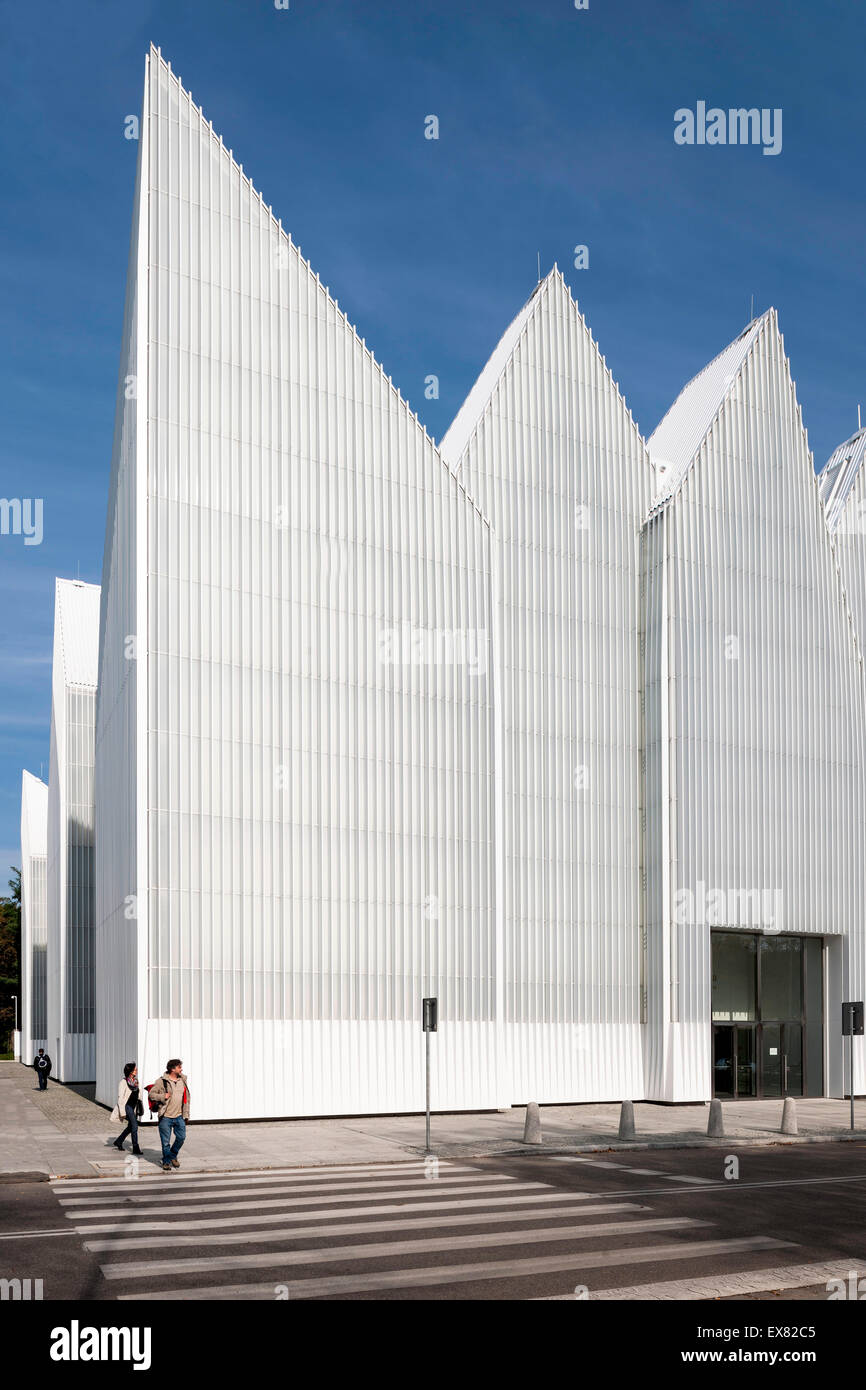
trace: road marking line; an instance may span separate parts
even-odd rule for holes
[[[393,1182],[326,1183],[320,1186],[274,1185],[262,1190],[268,1194],[286,1196],[308,1196],[311,1201],[323,1196],[328,1200],[340,1200],[340,1194],[351,1196],[356,1193],[373,1198],[380,1192],[384,1195],[420,1192],[435,1186],[443,1190],[470,1191],[474,1185],[484,1190],[510,1189],[519,1187],[548,1188],[548,1184],[527,1179],[519,1181],[507,1175],[481,1174],[474,1180],[460,1177],[431,1179],[405,1180],[399,1187]],[[135,1180],[130,1180],[127,1187],[109,1195],[90,1197],[57,1197],[64,1210],[72,1207],[97,1211],[118,1201],[122,1197],[134,1204],[153,1205],[153,1195],[136,1188]],[[158,1199],[162,1207],[184,1200],[191,1201],[197,1197],[199,1190],[177,1187],[171,1179],[163,1188]],[[200,1193],[203,1199],[218,1198],[224,1202],[234,1198],[254,1198],[257,1194],[246,1188],[231,1187],[224,1191],[208,1189]]]
[[[624,1169],[624,1164],[591,1158],[584,1159],[584,1161],[596,1167],[621,1171]]]
[[[353,1167],[332,1165],[313,1168],[289,1167],[250,1171],[245,1169],[221,1173],[207,1172],[189,1172],[176,1180],[204,1185],[224,1183],[253,1184],[283,1179],[314,1181],[321,1178],[334,1177],[352,1177],[359,1174],[371,1177],[402,1178],[413,1172],[423,1176],[425,1172],[425,1159],[418,1160]],[[94,1190],[109,1190],[130,1180],[120,1177],[97,1178],[59,1178],[51,1181],[50,1186],[56,1191],[81,1189]],[[444,1159],[439,1161],[440,1173],[443,1168],[453,1174],[477,1172],[473,1165],[459,1164]],[[146,1162],[141,1165],[148,1177],[161,1178],[161,1169]]]
[[[468,1282],[484,1282],[571,1270],[584,1278],[586,1270],[619,1265],[661,1262],[667,1260],[693,1260],[741,1252],[748,1253],[788,1246],[792,1243],[763,1237],[754,1237],[635,1248],[612,1252],[576,1252],[568,1255],[542,1257],[347,1275],[326,1276],[256,1285],[241,1284],[166,1290],[165,1285],[157,1292],[137,1292],[118,1295],[120,1301],[165,1300],[168,1292],[171,1299],[240,1301],[277,1298],[276,1287],[281,1290],[280,1298],[308,1299],[398,1288],[408,1288]]]
[[[345,1245],[313,1249],[264,1252],[201,1258],[106,1263],[99,1266],[107,1280],[121,1280],[187,1273],[283,1266],[325,1264],[393,1258],[402,1256],[542,1243],[561,1242],[607,1236],[638,1235],[650,1231],[670,1231],[705,1227],[713,1223],[680,1218],[653,1218],[616,1223],[593,1223],[588,1225],[475,1234]],[[589,1252],[585,1260],[591,1264],[594,1252]],[[679,1246],[680,1255],[689,1247]],[[321,1238],[317,1231],[312,1238]]]
[[[299,1213],[306,1219],[335,1219],[369,1215],[471,1208],[512,1207],[516,1204],[558,1202],[581,1203],[598,1198],[598,1194],[572,1194],[553,1191],[548,1193],[486,1197],[456,1200],[449,1198],[420,1202],[402,1202],[355,1207],[324,1207]],[[306,1202],[275,1202],[271,1204],[282,1209],[274,1213],[198,1221],[184,1221],[184,1230],[207,1229],[279,1222],[291,1217],[295,1209]],[[151,1232],[160,1229],[153,1217],[136,1212],[131,1215],[141,1216],[141,1220],[94,1224],[86,1215],[79,1218],[89,1223],[77,1227],[79,1234],[140,1231]],[[227,1208],[218,1204],[204,1209],[222,1212]],[[258,1210],[267,1203],[243,1204]],[[126,1216],[125,1211],[98,1214],[107,1215]],[[65,1213],[72,1222],[80,1219],[73,1213]],[[580,1215],[584,1209],[580,1206],[574,1213]],[[238,1203],[228,1209],[239,1210]],[[204,1210],[197,1206],[196,1212]]]
[[[652,1176],[658,1179],[685,1183],[714,1185],[719,1180],[680,1174],[669,1174],[653,1170],[634,1168],[622,1163],[587,1158],[582,1160],[598,1168],[644,1176]]]
[[[745,1294],[817,1286],[835,1279],[847,1280],[852,1272],[857,1273],[857,1267],[866,1268],[866,1260],[850,1260],[786,1266],[726,1275],[721,1274],[692,1280],[677,1280],[589,1292],[589,1300],[665,1301],[725,1298]],[[574,1294],[570,1293],[532,1301],[555,1301],[574,1300]]]
[[[300,1196],[282,1196],[267,1200],[249,1201],[229,1201],[226,1194],[223,1200],[185,1205],[178,1203],[160,1203],[161,1212],[170,1211],[172,1215],[192,1215],[230,1209],[235,1211],[272,1209],[278,1207],[291,1208],[323,1203],[323,1197],[318,1194]],[[65,1210],[64,1214],[74,1221],[112,1217],[146,1215],[146,1209],[138,1205],[143,1199],[130,1197],[130,1202],[136,1204],[111,1209],[83,1207]],[[381,1197],[382,1200],[421,1196],[424,1189],[413,1188],[407,1189],[391,1189],[381,1192],[346,1192],[325,1197],[324,1201],[337,1207],[335,1214],[340,1215],[338,1204],[360,1199],[371,1201]],[[504,1191],[502,1186],[482,1184],[441,1189],[443,1199],[452,1194],[460,1196]],[[534,1195],[541,1190],[548,1191],[547,1186],[527,1183],[508,1188],[510,1192]]]
[[[383,1232],[508,1222],[508,1224],[587,1215],[605,1215],[613,1212],[636,1211],[649,1212],[651,1208],[634,1203],[621,1202],[612,1204],[590,1204],[576,1212],[573,1206],[559,1207],[525,1212],[503,1211],[462,1214],[443,1214],[388,1221],[354,1222],[335,1225],[289,1226],[273,1231],[222,1232],[215,1234],[172,1234],[171,1247],[263,1243],[279,1239],[319,1239],[341,1235],[364,1235],[369,1232]],[[83,1247],[91,1252],[142,1249],[142,1237],[128,1237],[128,1226],[119,1225],[113,1229],[124,1236],[116,1240],[86,1241]],[[148,1232],[160,1229],[155,1222],[147,1226]],[[221,1226],[228,1223],[217,1222],[213,1225]],[[245,1224],[242,1217],[236,1224]],[[307,1219],[314,1214],[306,1213]]]

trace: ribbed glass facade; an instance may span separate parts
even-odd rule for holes
[[[100,820],[114,848],[114,827],[134,822],[135,859],[128,844],[98,871],[99,968],[107,975],[105,1085],[133,1020],[154,1039],[191,1037],[211,1021],[227,1038],[249,1022],[251,1046],[277,1047],[287,1074],[282,1091],[246,1098],[262,1112],[343,1108],[408,1106],[415,1101],[420,998],[437,992],[443,1013],[471,1036],[483,1063],[477,1082],[465,1076],[458,1052],[446,1063],[447,1095],[480,1096],[496,1072],[491,558],[489,525],[376,360],[165,63],[154,52],[148,64],[124,364],[137,383],[137,418],[120,392],[106,554],[97,752]],[[133,775],[111,758],[124,729],[134,738]],[[118,647],[133,626],[139,638],[133,673],[125,668]],[[213,1057],[213,1086],[222,1088],[223,1061]],[[301,1068],[291,1058],[301,1049],[315,1060]]]
[[[94,905],[95,850],[94,749],[99,610],[99,587],[75,581],[56,580],[48,823],[47,886],[48,910],[47,985],[47,1047],[53,1062],[53,1077],[64,1082],[88,1082],[95,1078],[95,976]]]
[[[71,1034],[94,1034],[94,796],[93,789],[95,690],[74,689],[67,693],[66,747],[66,1029]]]
[[[775,312],[754,321],[684,391],[646,444],[558,269],[541,281],[502,338],[438,448],[156,48],[147,59],[103,571],[96,720],[95,1000],[87,991],[86,934],[69,955],[67,1022],[86,1031],[95,1005],[98,1097],[111,1102],[121,1061],[134,1056],[147,1075],[181,1054],[195,1078],[198,1114],[225,1117],[417,1110],[422,1104],[421,996],[439,997],[434,1106],[440,1109],[615,1098],[708,1099],[714,1083],[785,1085],[839,1087],[834,1050],[819,1048],[837,1025],[840,994],[863,995],[864,679],[854,606],[831,543]],[[814,999],[780,1019],[714,1018],[711,932],[746,930],[765,940],[798,939],[802,989],[826,988],[829,1002],[816,1035]],[[89,878],[84,853],[75,868],[82,896]]]
[[[497,662],[502,718],[503,1010],[514,1094],[549,1101],[629,1094],[642,1086],[640,1031],[642,1022],[639,595],[638,536],[651,494],[651,470],[644,442],[560,272],[553,270],[503,337],[441,447],[444,455],[492,523],[496,548],[501,639]]]
[[[846,945],[849,997],[861,998],[866,981],[862,913],[866,881],[863,836],[866,813],[864,683],[847,594],[828,539],[808,443],[775,312],[770,309],[686,388],[649,441],[650,456],[664,467],[662,487],[645,527],[647,782],[647,916],[651,962],[647,1067],[649,1096],[681,1101],[709,1093],[710,933],[715,926],[759,930],[771,941],[807,933]],[[828,1020],[831,1037],[838,1036],[838,999]]]

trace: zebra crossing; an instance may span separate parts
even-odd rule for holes
[[[507,1299],[534,1297],[541,1279],[548,1296],[566,1297],[576,1284],[603,1289],[611,1271],[644,1265],[685,1267],[692,1276],[710,1272],[719,1258],[741,1257],[751,1270],[778,1249],[793,1250],[792,1243],[761,1235],[722,1239],[713,1223],[682,1215],[661,1215],[636,1193],[603,1194],[558,1186],[530,1176],[452,1161],[421,1160],[222,1174],[151,1174],[141,1165],[131,1177],[54,1181],[53,1190],[70,1225],[99,1264],[110,1297],[121,1299],[315,1299],[388,1296],[447,1297]]]

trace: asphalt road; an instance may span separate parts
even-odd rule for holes
[[[138,1177],[0,1186],[0,1279],[41,1279],[43,1300],[213,1299],[508,1300],[619,1297],[655,1298],[675,1285],[681,1298],[828,1300],[827,1276],[866,1275],[866,1145],[829,1143],[782,1148],[674,1149],[557,1158],[548,1154],[440,1162],[437,1173],[422,1162],[220,1175],[155,1174],[148,1165]],[[739,1160],[737,1177],[730,1174],[729,1154]]]

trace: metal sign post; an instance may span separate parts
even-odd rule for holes
[[[431,1089],[430,1050],[430,1034],[438,1029],[438,1000],[433,997],[422,999],[422,1025],[425,1036],[426,1068],[426,1144],[425,1153],[430,1154],[430,1111]]]
[[[842,1034],[849,1037],[849,1085],[850,1107],[850,1128],[852,1132],[855,1128],[854,1111],[853,1054],[853,1036],[864,1034],[864,1001],[852,1001],[842,1003]]]

